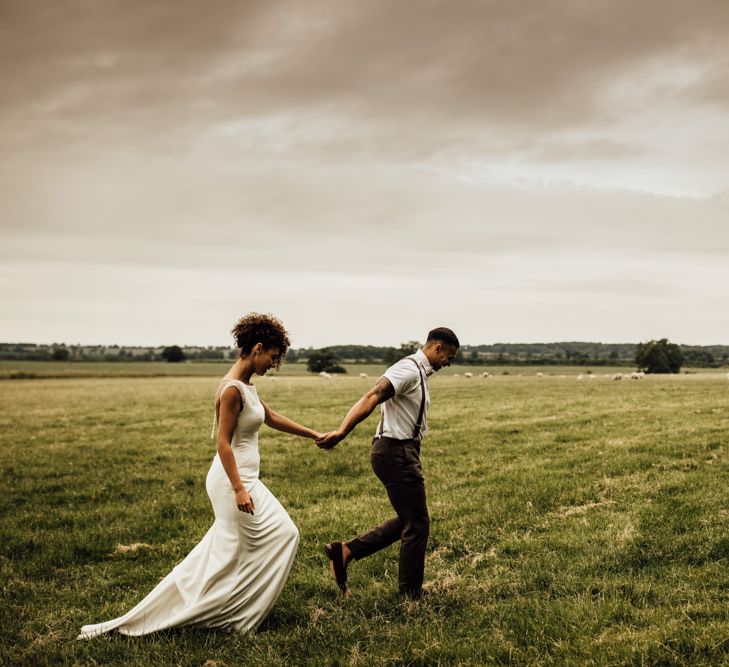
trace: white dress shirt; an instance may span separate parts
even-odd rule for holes
[[[427,422],[426,415],[430,400],[427,378],[433,371],[427,358],[421,349],[415,353],[398,361],[387,369],[384,375],[391,383],[395,391],[395,396],[381,404],[382,417],[375,436],[383,436],[403,440],[412,439],[414,434],[420,409],[424,388],[425,394],[425,407],[418,439],[422,439],[427,431]],[[421,384],[421,374],[423,379]]]

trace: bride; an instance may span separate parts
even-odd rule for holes
[[[268,614],[281,592],[294,560],[299,540],[298,530],[284,508],[259,478],[258,429],[262,423],[280,431],[312,439],[321,437],[320,433],[305,427],[275,412],[259,399],[252,377],[279,367],[290,343],[288,335],[280,321],[272,315],[249,313],[240,319],[232,330],[240,355],[216,391],[214,432],[217,436],[217,452],[206,478],[206,489],[213,507],[215,521],[205,536],[181,562],[135,607],[119,618],[82,627],[78,639],[86,639],[114,630],[126,635],[141,635],[169,628],[192,624],[233,629],[243,632],[255,629]]]

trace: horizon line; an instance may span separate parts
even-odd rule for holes
[[[237,349],[236,345],[206,344],[182,344],[176,343],[142,344],[96,343],[68,343],[64,342],[40,343],[29,341],[0,341],[0,346],[11,345],[20,345],[78,347],[108,347],[131,348],[145,348],[168,347],[176,345],[182,348],[216,348]],[[652,340],[662,340],[654,338],[641,341],[606,342],[593,340],[530,341],[500,341],[492,343],[465,343],[460,346],[461,349],[473,347],[503,345],[544,345],[577,344],[622,345],[635,345]],[[398,349],[402,343],[396,345],[361,343],[339,343],[321,346],[291,346],[287,349],[321,349],[335,347],[355,346],[368,347],[387,347]],[[693,347],[729,347],[729,343],[715,343],[703,344],[678,342],[678,345]],[[669,339],[671,343],[676,342]]]

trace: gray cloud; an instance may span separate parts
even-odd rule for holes
[[[727,220],[726,81],[729,58],[729,4],[716,0],[694,2],[546,0],[542,2],[354,2],[120,1],[48,1],[0,4],[0,75],[4,82],[0,117],[0,255],[7,268],[0,285],[18,331],[38,326],[27,305],[44,303],[43,286],[67,274],[65,311],[72,312],[77,299],[88,310],[105,295],[114,295],[120,311],[141,307],[139,293],[126,290],[130,273],[158,300],[172,282],[185,286],[168,305],[182,319],[224,275],[236,295],[215,297],[231,308],[243,284],[256,284],[262,300],[292,298],[286,307],[304,327],[306,318],[297,308],[307,290],[324,298],[323,308],[360,327],[354,303],[361,304],[364,320],[389,297],[388,315],[407,327],[403,304],[386,289],[387,281],[411,295],[423,282],[475,336],[484,318],[466,314],[494,307],[505,323],[503,340],[525,323],[516,311],[537,312],[549,301],[576,312],[592,312],[591,297],[619,310],[622,299],[634,305],[634,329],[609,329],[618,341],[649,325],[647,303],[675,294],[696,317],[689,334],[699,339],[702,321],[715,332],[724,321],[709,310],[727,276],[720,259],[729,251]],[[590,331],[580,318],[563,319],[564,338]],[[609,328],[595,309],[593,339]],[[715,298],[690,300],[682,285]],[[551,322],[542,335],[558,338],[558,322]],[[428,313],[428,301],[418,295],[412,306]]]
[[[589,139],[581,141],[562,141],[552,140],[539,143],[530,151],[530,159],[541,162],[564,162],[606,160],[616,160],[634,157],[646,152],[639,145],[607,140],[595,140]]]
[[[61,183],[40,202],[29,191],[12,214],[25,223],[7,234],[1,254],[5,258],[50,259],[59,253],[73,262],[93,261],[207,269],[244,262],[249,268],[277,265],[282,254],[288,270],[307,271],[313,258],[326,257],[326,267],[353,272],[368,271],[373,260],[425,271],[434,261],[447,266],[466,254],[484,257],[547,255],[554,253],[618,253],[629,251],[650,254],[714,255],[729,252],[729,235],[726,231],[729,207],[723,198],[695,199],[570,187],[489,187],[461,182],[450,182],[406,171],[383,174],[373,182],[368,182],[369,169],[343,170],[322,167],[316,174],[300,173],[298,169],[267,169],[258,173],[201,175],[163,163],[155,169],[139,172],[133,182],[128,174],[117,184],[115,171],[96,180],[97,188],[87,192],[83,173],[77,181]],[[166,181],[158,186],[159,177],[166,171]],[[398,261],[403,246],[409,249]],[[248,247],[258,248],[250,257]]]
[[[606,122],[620,110],[605,108],[600,99],[604,87],[644,63],[680,58],[698,65],[724,55],[729,23],[729,10],[723,2],[671,3],[657,1],[588,3],[557,0],[537,3],[491,2],[301,3],[176,2],[172,10],[169,3],[77,2],[13,4],[4,24],[1,71],[6,82],[4,109],[32,124],[51,119],[46,132],[71,132],[70,141],[83,136],[83,129],[63,125],[87,122],[89,133],[102,132],[110,141],[141,138],[174,144],[167,135],[171,126],[180,140],[203,125],[287,110],[342,117],[370,126],[404,123],[425,142],[447,147],[459,133],[470,139],[505,128],[528,133]],[[722,71],[709,73],[707,82],[695,82],[686,96],[719,95]]]

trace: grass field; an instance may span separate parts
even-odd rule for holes
[[[232,362],[194,362],[176,363],[154,362],[49,362],[0,360],[0,380],[17,379],[81,378],[106,377],[128,377],[205,376],[220,377],[227,372]],[[483,366],[461,365],[442,370],[440,376],[450,376],[470,372],[475,375],[487,371],[494,375],[534,376],[539,372],[549,376],[586,374],[590,367],[562,366]],[[385,370],[385,364],[344,364],[348,375],[358,376],[361,372],[375,378]],[[278,377],[299,376],[311,376],[303,363],[284,364],[274,375]],[[610,375],[617,372],[628,373],[635,369],[631,367],[598,367],[590,369],[597,375]],[[701,373],[726,373],[726,369],[701,369]]]
[[[333,452],[319,451],[312,443],[265,429],[261,430],[262,476],[300,528],[302,539],[297,560],[279,602],[258,633],[242,636],[192,627],[135,639],[112,635],[87,642],[74,641],[80,625],[116,617],[138,602],[204,534],[213,519],[203,484],[214,449],[209,437],[216,377],[112,377],[6,380],[0,383],[0,456],[2,475],[0,498],[0,664],[152,665],[445,664],[729,664],[729,381],[723,373],[652,377],[639,381],[575,380],[576,369],[539,369],[555,375],[540,377],[524,367],[514,374],[472,379],[438,375],[431,378],[430,432],[422,452],[432,523],[425,575],[433,594],[416,603],[397,598],[397,551],[393,547],[351,567],[349,597],[337,597],[320,546],[331,539],[347,538],[391,515],[384,493],[368,466],[368,448],[374,416]],[[276,381],[258,379],[261,397],[281,412],[321,430],[332,428],[369,383],[355,375],[334,380],[282,374]],[[136,543],[148,544],[132,552],[120,548]]]

